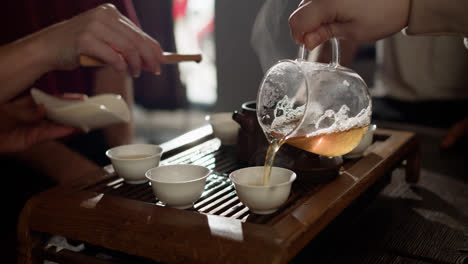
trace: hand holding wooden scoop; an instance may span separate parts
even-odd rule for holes
[[[167,61],[165,64],[172,64],[181,62],[194,61],[198,63],[202,60],[202,58],[201,54],[180,54],[168,52],[164,52],[163,55],[166,57]],[[86,67],[93,67],[104,66],[105,64],[106,63],[98,59],[84,55],[80,55],[80,65]]]

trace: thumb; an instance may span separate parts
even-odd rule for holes
[[[311,51],[312,50],[323,43],[329,40],[333,37],[333,34],[331,33],[329,25],[322,25],[316,30],[312,32],[306,33],[304,37],[304,43],[306,48]]]
[[[318,46],[331,39],[335,37],[338,39],[342,38],[347,39],[354,39],[356,34],[352,34],[353,27],[348,23],[333,23],[329,24],[324,24],[322,25],[314,31],[305,34],[304,39],[304,44],[308,50],[312,50]]]

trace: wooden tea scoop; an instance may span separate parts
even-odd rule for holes
[[[199,62],[203,59],[202,58],[201,54],[181,54],[168,52],[165,52],[162,54],[166,57],[167,61],[165,64],[172,64],[181,62],[192,61]],[[80,66],[91,67],[104,66],[105,64],[104,62],[98,59],[84,55],[80,55]]]

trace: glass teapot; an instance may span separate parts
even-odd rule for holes
[[[309,152],[330,157],[340,156],[349,152],[358,145],[370,124],[372,103],[366,83],[356,72],[339,64],[339,41],[334,38],[330,40],[332,48],[332,59],[330,64],[306,61],[304,45],[301,49],[302,57],[295,60],[283,60],[272,66],[266,73],[260,85],[257,97],[257,119],[270,144],[275,141],[289,144]]]

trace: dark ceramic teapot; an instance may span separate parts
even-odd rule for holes
[[[238,134],[238,158],[240,162],[246,163],[249,165],[259,165],[256,161],[256,156],[260,156],[260,152],[265,152],[268,146],[268,143],[264,134],[261,128],[258,123],[256,113],[256,101],[250,101],[242,104],[240,112],[234,110],[233,118],[240,126]]]

